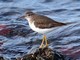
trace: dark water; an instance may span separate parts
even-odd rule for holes
[[[0,0],[0,24],[3,25],[7,25],[6,29],[10,28],[11,30],[12,28],[13,33],[10,33],[9,37],[8,38],[6,34],[6,37],[2,32],[2,35],[0,35],[0,56],[2,56],[6,59],[5,60],[9,59],[10,60],[12,58],[16,58],[21,56],[25,54],[33,47],[39,46],[42,38],[42,35],[38,34],[37,33],[32,31],[29,27],[27,21],[23,19],[19,19],[17,18],[24,14],[25,11],[30,10],[38,13],[41,14],[45,15],[57,21],[64,22],[64,23],[68,22],[72,22],[76,21],[77,22],[66,26],[65,26],[57,28],[55,28],[55,30],[47,34],[47,37],[50,42],[50,45],[49,45],[51,48],[63,53],[63,54],[67,55],[71,57],[75,60],[80,60],[80,0]],[[0,30],[3,29],[2,27]]]

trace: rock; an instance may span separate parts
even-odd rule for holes
[[[0,57],[0,60],[4,60],[3,57]]]
[[[34,51],[36,52],[28,54],[22,57],[20,60],[72,60],[68,57],[66,57],[58,52],[54,51],[53,50],[49,48],[45,48],[41,49],[38,48],[37,50]],[[31,50],[31,52],[32,52],[32,51]]]

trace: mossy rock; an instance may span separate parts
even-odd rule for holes
[[[53,50],[49,48],[46,48],[40,49],[39,48],[35,50],[34,53],[31,53],[32,51],[29,53],[31,54],[28,54],[22,57],[21,60],[72,60],[70,58],[63,55],[58,52],[54,51]]]

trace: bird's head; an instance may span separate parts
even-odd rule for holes
[[[28,20],[33,16],[36,14],[34,13],[30,11],[31,12],[26,12],[24,16],[21,16],[21,18],[24,18]]]

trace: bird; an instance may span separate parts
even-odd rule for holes
[[[48,41],[46,35],[48,33],[54,30],[55,27],[59,27],[64,26],[67,24],[65,23],[59,22],[52,19],[44,15],[39,14],[31,11],[26,12],[23,16],[19,17],[21,18],[24,18],[28,21],[29,25],[32,30],[41,34],[43,34],[43,37],[41,45],[38,47],[41,48],[48,47],[49,46]]]

